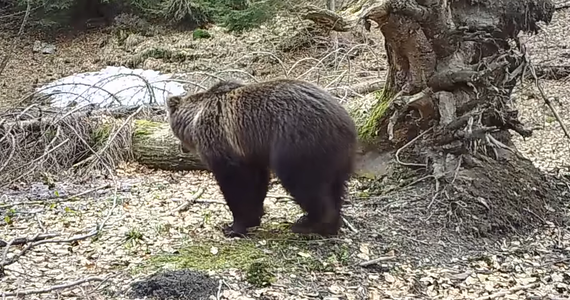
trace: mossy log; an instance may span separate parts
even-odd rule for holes
[[[134,160],[149,167],[157,169],[181,171],[184,170],[207,170],[207,168],[195,152],[183,152],[179,140],[173,135],[168,123],[147,121],[148,120],[136,120],[133,125],[132,148],[132,152]]]
[[[182,151],[181,144],[171,131],[168,123],[162,122],[156,122],[145,120],[136,120],[133,124],[132,144],[131,151],[135,161],[150,168],[175,171],[208,170],[208,169],[195,152],[191,151],[186,153]],[[378,153],[374,151],[365,151],[362,147],[359,151],[356,165],[357,173],[363,176],[377,176],[385,174],[389,171],[389,163],[391,160],[391,153]]]

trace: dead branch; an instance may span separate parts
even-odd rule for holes
[[[536,85],[542,98],[553,113],[556,119],[559,123],[565,135],[569,140],[570,138],[570,134],[564,123],[558,113],[553,106],[550,100],[546,95],[542,87],[536,74],[535,68],[534,67],[530,62],[530,58],[526,58],[529,60],[528,63],[529,69],[534,79]]]
[[[59,236],[59,234],[45,234],[43,235],[37,235],[32,238],[25,238],[19,237],[21,238],[15,238],[7,242],[0,240],[0,248],[13,245],[23,245],[29,243],[40,241],[48,239]]]
[[[271,194],[270,194],[267,194],[266,197],[271,198],[275,198],[277,200],[281,199],[294,200],[294,198],[292,196],[288,195]]]
[[[312,21],[316,24],[329,30],[345,32],[350,30],[354,25],[347,21],[343,17],[328,9],[324,9],[313,5],[309,5],[304,7],[301,18]]]
[[[14,135],[10,132],[6,132],[6,137],[9,137],[10,139],[10,152],[6,160],[0,167],[0,172],[2,172],[10,162],[12,159],[16,150],[16,148],[15,144],[16,144]]]
[[[86,283],[91,282],[101,282],[107,279],[96,277],[87,278],[72,282],[66,284],[62,284],[42,289],[30,290],[19,291],[6,293],[4,292],[0,295],[4,297],[8,297],[23,296],[35,294],[43,294],[59,290],[67,289],[73,287]]]
[[[396,259],[396,256],[389,256],[387,257],[381,257],[374,259],[366,261],[359,263],[359,266],[364,267],[365,267],[376,264],[380,262]]]
[[[43,126],[52,126],[67,117],[72,117],[77,119],[89,117],[108,116],[115,118],[127,118],[137,111],[145,110],[149,113],[155,115],[162,115],[166,113],[164,107],[159,105],[157,106],[139,105],[114,107],[108,108],[101,108],[91,105],[77,107],[61,116],[62,111],[54,109],[43,109],[44,115],[21,121],[6,121],[2,124],[0,124],[0,129],[4,128],[8,132],[15,126],[26,129],[39,128]],[[32,108],[31,106],[26,109]],[[46,113],[49,116],[45,116]]]
[[[343,216],[341,216],[341,218],[344,224],[354,233],[358,233],[358,230]]]
[[[81,235],[76,236],[68,239],[61,239],[57,240],[47,239],[38,240],[39,235],[39,234],[28,240],[36,240],[36,242],[27,243],[27,246],[20,251],[20,252],[16,254],[11,258],[7,260],[5,255],[3,261],[0,264],[0,274],[4,273],[4,267],[12,264],[18,261],[20,257],[24,256],[25,254],[33,248],[43,244],[66,243],[72,243],[78,241],[84,240],[94,236],[98,233],[100,229],[96,229],[87,234]],[[5,254],[7,253],[12,243],[8,242],[5,248]]]
[[[341,97],[341,94],[346,93],[347,91],[352,93],[358,96],[361,95],[370,93],[375,91],[380,90],[386,85],[384,80],[377,79],[370,81],[362,82],[349,86],[340,86],[328,89],[332,94],[338,97]]]
[[[222,200],[204,199],[197,199],[193,202],[196,203],[214,204],[217,204],[226,205],[226,202]]]
[[[36,166],[37,166],[37,162],[41,161],[42,160],[48,155],[56,150],[60,147],[62,146],[70,140],[69,138],[68,138],[63,141],[54,147],[50,149],[46,148],[46,150],[43,155],[33,160],[29,165],[33,167],[27,171],[9,182],[10,183],[6,184],[8,186],[12,184],[22,178],[26,176],[34,171]]]
[[[205,190],[202,186],[197,192],[193,194],[191,198],[183,204],[176,208],[173,212],[182,212],[188,210],[189,207],[194,203],[195,203],[198,198],[200,198],[205,191]]]
[[[560,80],[570,76],[570,65],[540,65],[535,66],[535,70],[537,78],[552,80]],[[533,77],[532,75],[527,73],[528,77]],[[535,79],[531,78],[529,79]]]
[[[118,201],[117,190],[115,189],[113,204],[105,217],[100,224],[96,225],[94,229],[87,234],[79,235],[66,239],[51,239],[44,235],[44,238],[40,239],[41,234],[39,233],[34,237],[29,239],[25,238],[26,246],[19,252],[15,254],[9,259],[6,258],[11,245],[17,241],[21,241],[23,238],[16,238],[7,243],[4,250],[2,260],[0,263],[0,275],[4,274],[6,266],[16,263],[20,258],[37,246],[45,244],[64,243],[72,243],[77,241],[84,240],[99,234],[106,224],[117,205]]]
[[[555,7],[555,10],[558,10],[556,11],[568,8],[570,8],[570,3],[562,3],[564,4],[560,4]]]
[[[98,151],[97,155],[101,156],[100,155],[107,150],[111,144],[115,139],[119,133],[131,120],[133,118],[142,110],[144,106],[140,106],[137,110],[128,117],[127,118],[119,128],[118,130],[114,132],[112,136],[110,136],[105,145]],[[73,167],[78,167],[92,160],[98,156],[91,156],[86,159],[74,165]]]
[[[400,164],[405,166],[409,166],[422,167],[427,168],[427,164],[423,164],[413,163],[403,162],[399,159],[399,155],[402,150],[408,147],[433,129],[433,127],[430,127],[429,129],[423,132],[407,143],[396,151],[395,156],[396,161]]]
[[[44,200],[26,201],[15,202],[8,204],[0,205],[0,209],[3,209],[15,206],[22,205],[48,204],[57,203],[67,202],[81,200],[77,198],[93,192],[99,190],[109,188],[111,185],[107,183],[97,187],[72,195],[64,197],[57,197]]]

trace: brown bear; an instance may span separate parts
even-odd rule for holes
[[[306,213],[291,226],[294,233],[315,233],[325,236],[338,234],[342,221],[340,213],[347,186],[347,182],[352,174],[357,145],[357,133],[354,121],[342,105],[329,93],[313,84],[299,80],[280,79],[246,85],[232,81],[223,81],[202,92],[189,95],[168,97],[166,101],[169,123],[174,134],[181,142],[183,148],[196,151],[214,176],[233,216],[233,223],[223,229],[227,237],[246,236],[248,228],[259,226],[264,213],[263,204],[268,188],[271,170],[278,177],[282,185]]]

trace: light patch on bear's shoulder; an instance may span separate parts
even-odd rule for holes
[[[204,109],[204,107],[203,106],[199,106],[197,109],[196,113],[195,113],[193,118],[191,122],[192,129],[193,128],[195,128],[203,113]]]

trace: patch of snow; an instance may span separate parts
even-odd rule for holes
[[[51,96],[51,107],[66,107],[72,104],[92,104],[100,107],[119,106],[123,105],[128,106],[154,103],[161,105],[169,95],[180,95],[185,93],[182,83],[171,80],[172,74],[162,74],[158,71],[109,66],[99,71],[80,73],[59,79],[37,89],[37,91]]]

